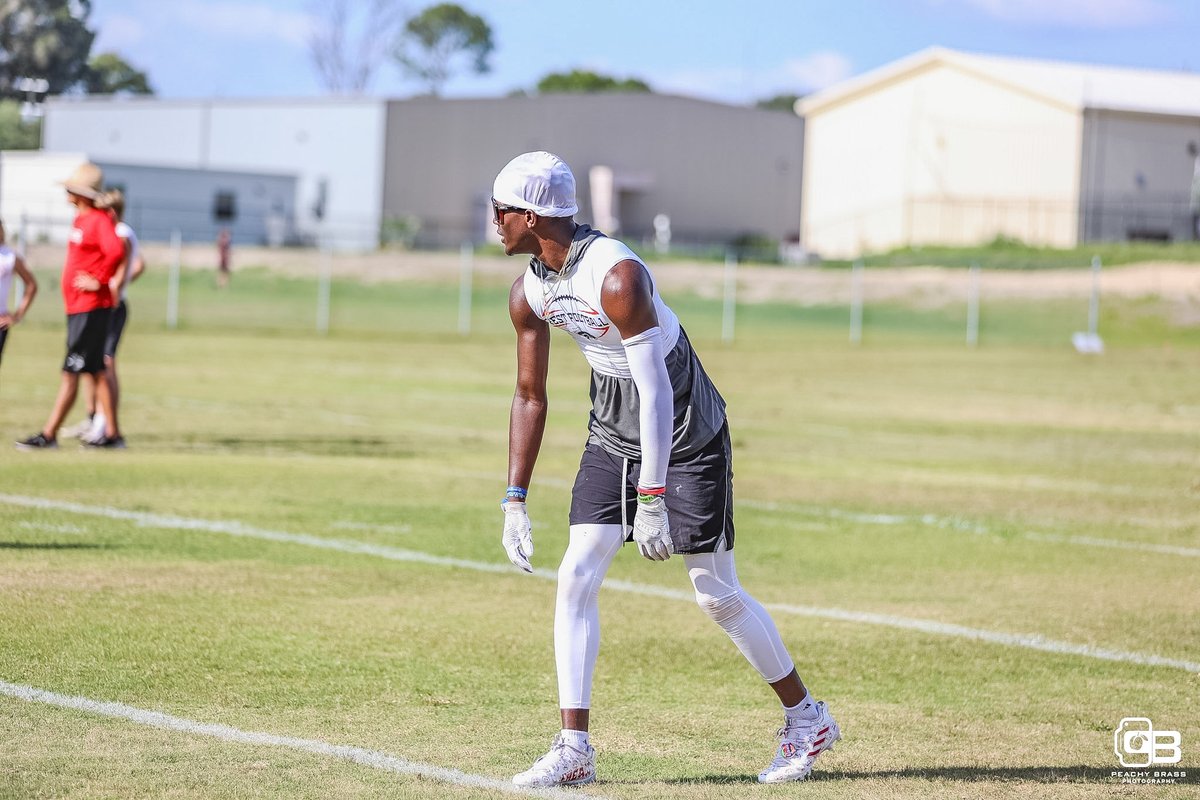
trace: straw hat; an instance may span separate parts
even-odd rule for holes
[[[62,182],[68,192],[76,195],[94,200],[98,199],[102,196],[103,174],[101,168],[91,162],[85,162],[77,167],[68,179]]]

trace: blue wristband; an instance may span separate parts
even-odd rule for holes
[[[506,491],[506,498],[510,497],[518,499],[522,501],[526,500],[528,492],[527,488],[509,485]]]

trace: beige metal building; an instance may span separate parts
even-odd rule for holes
[[[934,47],[802,99],[796,110],[805,117],[805,166],[801,224],[804,246],[826,257],[844,257],[912,245],[982,243],[1001,235],[1048,246],[1072,246],[1083,241],[1139,238],[1182,239],[1194,237],[1189,198],[1196,161],[1188,146],[1200,142],[1200,75],[981,56]]]
[[[480,241],[491,235],[488,208],[492,178],[512,156],[541,148],[556,153],[570,164],[577,177],[581,220],[638,241],[653,236],[655,216],[667,216],[675,243],[723,243],[746,233],[775,239],[798,238],[803,124],[796,115],[658,94],[567,94],[486,99],[422,98],[389,102],[383,207],[384,218],[419,218],[421,240],[442,245],[465,240]]]

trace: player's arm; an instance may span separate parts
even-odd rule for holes
[[[502,506],[505,516],[502,544],[511,562],[526,572],[533,572],[530,560],[533,553],[532,527],[526,508],[525,497],[540,448],[545,426],[547,407],[546,381],[549,357],[549,326],[534,314],[525,296],[523,275],[514,282],[509,298],[510,314],[517,335],[517,381],[510,413],[508,490]]]
[[[128,239],[119,237],[123,245],[123,255],[121,261],[115,270],[109,282],[110,290],[115,297],[119,295],[121,290],[126,284],[127,280],[131,280],[129,276],[130,261],[129,258],[132,252],[132,244]]]
[[[94,226],[98,245],[102,255],[101,268],[103,273],[95,277],[103,283],[107,284],[111,282],[118,270],[124,266],[127,254],[127,242],[116,234],[115,227],[106,220]]]
[[[672,552],[664,498],[667,468],[672,444],[674,410],[673,393],[666,365],[662,333],[653,302],[653,286],[647,270],[638,261],[624,260],[608,271],[602,286],[601,301],[604,310],[620,332],[633,381],[639,398],[639,425],[641,449],[641,470],[638,485],[638,510],[634,522],[634,536],[643,555],[653,560],[665,560]]]
[[[535,315],[526,299],[521,276],[513,285],[509,300],[510,314],[516,333],[517,379],[510,415],[508,485],[528,488],[543,437],[548,405],[546,389],[549,357],[549,325]]]
[[[139,252],[136,258],[134,258],[131,267],[131,271],[129,275],[129,284],[135,281],[144,273],[145,267],[145,261]]]
[[[22,257],[16,256],[14,263],[14,271],[22,281],[24,286],[22,302],[11,316],[12,323],[19,323],[24,317],[32,303],[38,291],[38,283]]]

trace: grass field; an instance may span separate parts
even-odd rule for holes
[[[164,330],[161,268],[134,287],[132,323],[122,354],[127,452],[0,452],[0,690],[0,798],[487,798],[545,748],[558,726],[551,635],[555,569],[588,409],[585,364],[565,337],[555,336],[548,433],[531,492],[538,576],[510,569],[498,542],[514,359],[500,285],[478,285],[472,336],[457,337],[455,283],[335,285],[331,337],[313,335],[314,284],[250,270],[222,295],[204,274],[185,274],[179,331]],[[863,346],[848,345],[845,308],[741,307],[735,344],[720,343],[720,302],[669,295],[729,403],[737,469],[739,571],[744,585],[771,609],[807,683],[840,720],[845,738],[806,784],[760,788],[752,779],[769,758],[779,717],[770,692],[691,601],[680,562],[648,563],[627,547],[614,565],[602,601],[603,636],[592,717],[601,780],[573,795],[624,798],[1196,797],[1200,767],[1200,331],[1167,323],[1148,300],[1106,303],[1100,325],[1109,353],[1082,358],[1067,343],[1087,310],[1048,301],[986,307],[979,349],[965,348],[958,312],[869,307]],[[36,431],[54,400],[64,331],[50,275],[33,316],[10,337],[0,374],[0,431],[10,439]],[[1114,781],[1113,732],[1123,717],[1147,717],[1182,736],[1184,785],[1126,786]],[[22,698],[14,686],[85,699],[72,708]],[[149,711],[188,721],[163,730]],[[454,769],[495,783],[434,772]]]

